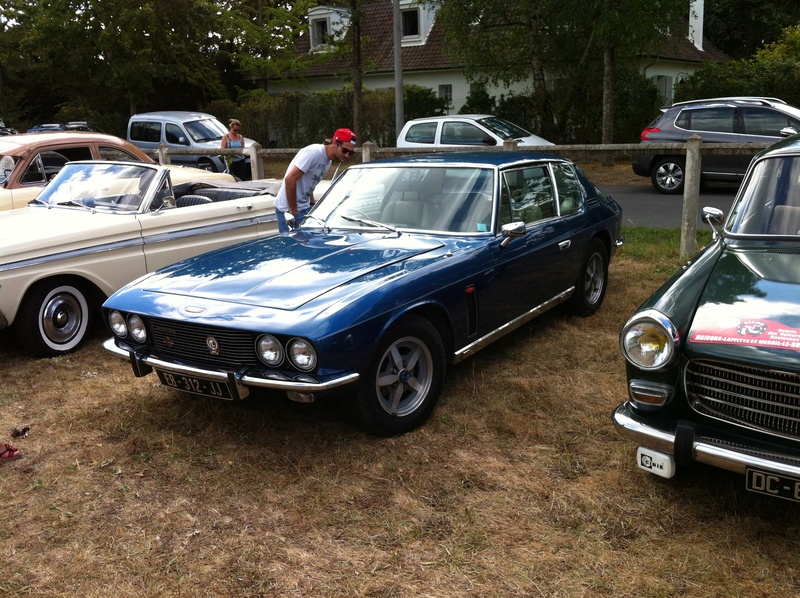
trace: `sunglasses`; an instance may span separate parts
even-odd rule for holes
[[[340,148],[344,154],[346,157],[355,153],[355,151],[356,150],[347,148],[342,145],[342,142],[337,142],[337,144]]]

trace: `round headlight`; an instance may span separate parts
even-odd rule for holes
[[[262,335],[257,339],[256,348],[258,356],[265,364],[271,367],[275,367],[281,364],[284,358],[284,351],[282,346],[276,338],[270,335]]]
[[[107,317],[109,325],[114,335],[120,338],[126,338],[128,331],[125,320],[122,314],[115,310],[109,312]]]
[[[288,345],[288,351],[289,359],[296,368],[303,371],[309,371],[314,369],[317,364],[317,356],[312,346],[306,340],[295,338],[290,341]]]
[[[147,339],[147,334],[143,320],[137,315],[130,315],[127,322],[130,334],[134,340],[140,343],[144,343]]]
[[[669,319],[661,313],[654,310],[647,310],[636,315],[626,323],[621,332],[620,337],[621,348],[627,360],[637,367],[646,370],[655,370],[663,368],[671,364],[676,355],[676,345],[680,339],[677,330]]]

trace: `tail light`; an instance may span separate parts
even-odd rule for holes
[[[652,128],[647,128],[643,130],[640,137],[642,141],[648,141],[650,140],[649,135],[655,133],[659,133],[661,132],[660,128],[656,127],[650,127]]]

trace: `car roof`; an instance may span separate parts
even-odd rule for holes
[[[408,122],[436,121],[445,120],[473,120],[485,118],[492,118],[494,115],[484,114],[459,114],[457,115],[449,115],[439,116],[423,117],[414,119]]]
[[[210,118],[216,118],[214,115],[207,113],[192,111],[179,111],[174,110],[170,111],[156,111],[136,114],[131,117],[131,119],[143,118],[166,118],[184,121],[185,120],[196,120]]]
[[[437,166],[441,165],[456,166],[462,165],[477,166],[487,166],[500,168],[513,166],[523,162],[527,162],[539,160],[547,160],[570,161],[561,157],[549,154],[535,152],[513,151],[473,151],[469,152],[443,152],[428,154],[415,154],[399,156],[360,164],[356,167],[367,167],[371,164],[376,165],[424,165]]]
[[[780,99],[772,97],[750,96],[730,96],[724,97],[691,100],[673,103],[670,107],[677,107],[705,105],[717,105],[721,104],[730,105],[742,105],[781,106],[788,106],[787,102]]]
[[[139,157],[144,155],[148,161],[153,161],[132,144],[116,136],[101,133],[77,131],[58,131],[54,132],[37,132],[12,135],[0,136],[0,155],[13,154],[17,155],[49,146],[70,143],[100,143],[122,147],[127,151]]]

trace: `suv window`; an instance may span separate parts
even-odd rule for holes
[[[161,142],[161,125],[159,122],[139,121],[137,122],[131,123],[130,132],[130,139],[137,141],[157,143]]]
[[[791,127],[800,132],[800,122],[783,113],[773,110],[762,108],[742,108],[743,125],[745,134],[770,136],[779,137],[781,134],[781,130],[787,127]]]
[[[721,107],[693,109],[683,110],[676,120],[676,125],[681,128],[690,130],[712,132],[733,133],[735,130],[734,122],[735,111],[733,108]]]
[[[412,125],[408,130],[406,134],[406,140],[409,142],[430,144],[434,143],[437,123],[419,123],[421,124]]]

